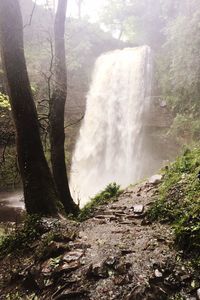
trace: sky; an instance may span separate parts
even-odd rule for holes
[[[97,18],[98,13],[100,10],[104,5],[106,1],[107,0],[85,0],[85,4],[83,6],[83,15],[88,15],[91,21],[95,21]],[[77,6],[75,2],[75,0],[68,0],[68,16],[76,17],[77,15]],[[45,4],[46,2],[46,0],[33,0],[37,2],[37,4]]]

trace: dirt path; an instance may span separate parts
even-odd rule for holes
[[[106,277],[106,279],[99,280],[92,292],[91,299],[119,299],[129,295],[128,291],[135,290],[141,286],[148,286],[149,278],[155,275],[157,278],[162,275],[159,268],[176,254],[171,250],[172,238],[171,230],[166,225],[154,224],[153,225],[147,224],[144,218],[146,210],[151,201],[152,190],[145,186],[138,190],[138,187],[128,189],[123,195],[121,195],[118,202],[100,208],[96,213],[94,218],[89,220],[82,225],[82,230],[80,233],[81,243],[87,243],[91,246],[86,250],[84,257],[86,264],[92,264],[92,268],[91,272],[99,278]],[[139,209],[141,213],[135,214],[134,207]],[[107,267],[108,274],[103,269]]]
[[[79,300],[85,299],[92,300],[157,300],[171,299],[171,295],[181,291],[187,294],[191,289],[192,278],[189,269],[176,260],[177,252],[172,248],[173,240],[172,230],[167,225],[149,224],[144,216],[152,200],[156,187],[146,183],[126,190],[116,202],[98,208],[92,218],[78,225],[74,224],[77,232],[77,237],[66,244],[63,240],[52,241],[48,249],[51,254],[47,258],[42,257],[42,261],[36,262],[33,254],[27,258],[23,257],[24,266],[21,262],[23,259],[19,259],[21,270],[16,272],[14,281],[3,289],[4,297],[6,292],[16,290],[24,291],[21,295],[35,291],[36,298],[27,298],[31,299],[49,299],[58,300],[62,299]],[[40,248],[41,240],[33,245],[36,253]],[[70,226],[69,222],[63,224],[64,233]],[[26,296],[21,296],[15,299],[27,299]],[[5,269],[8,264],[5,259]],[[186,299],[198,299],[189,297]]]
[[[167,225],[153,224],[149,224],[145,219],[145,213],[152,200],[153,187],[145,184],[139,187],[128,188],[119,198],[117,202],[101,207],[95,213],[94,217],[82,223],[80,227],[79,238],[75,241],[71,243],[71,250],[64,259],[66,262],[66,268],[74,265],[75,269],[70,276],[69,284],[69,288],[61,287],[60,291],[54,294],[53,299],[83,299],[100,300],[123,299],[127,300],[136,299],[142,300],[149,299],[169,299],[170,294],[179,287],[179,282],[176,282],[174,272],[174,262],[176,254],[172,247],[173,236],[171,230]],[[134,213],[134,209],[139,212]]]

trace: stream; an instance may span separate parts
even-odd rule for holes
[[[24,210],[24,206],[23,195],[22,190],[15,190],[11,191],[8,191],[0,192],[0,222],[14,222],[18,220],[19,220],[20,216]]]

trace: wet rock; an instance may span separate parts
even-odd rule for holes
[[[115,216],[118,217],[123,217],[127,215],[123,212],[115,212]]]
[[[133,210],[134,213],[137,214],[142,214],[144,211],[144,205],[138,204],[140,205],[134,205]]]
[[[105,219],[106,217],[106,215],[95,215],[95,218],[98,219]]]
[[[113,234],[121,234],[130,233],[130,229],[122,229],[120,230],[114,230],[110,232]],[[122,224],[122,223],[121,221],[120,224]],[[127,223],[128,222],[125,223],[126,225]],[[124,225],[124,221],[123,223]],[[129,222],[128,224],[130,224]]]
[[[165,108],[167,106],[167,102],[165,100],[161,100],[160,102],[160,106],[161,108]]]
[[[127,219],[142,218],[145,216],[144,207],[145,206],[141,204],[137,204],[130,208],[129,212],[128,212],[129,214],[127,215]]]
[[[63,256],[62,260],[69,263],[69,262],[81,260],[79,259],[84,255],[84,251],[80,249],[76,249],[78,250],[68,252],[68,253]]]
[[[54,241],[53,241],[47,246],[49,247],[44,248],[42,252],[42,256],[38,258],[42,261],[44,261],[50,258],[58,257],[58,256],[63,254],[67,249],[68,251],[68,246],[62,243],[58,243]]]
[[[133,217],[129,218],[132,220],[128,221],[120,221],[118,222],[122,225],[129,225],[130,226],[137,225],[137,223],[133,221],[132,222]]]
[[[128,193],[128,195],[133,193],[133,191],[129,190],[127,190],[123,192],[123,195],[127,195]]]
[[[151,224],[151,222],[146,218],[144,218],[141,222],[141,226],[146,226]]]
[[[124,256],[125,256],[134,252],[133,250],[127,249],[121,249],[121,255]]]
[[[41,228],[41,232],[46,233],[44,232],[49,232],[49,231],[54,229],[57,225],[58,226],[59,221],[57,220],[59,219],[53,218],[43,218],[42,217],[40,226]]]
[[[127,284],[131,282],[132,278],[131,278],[127,275],[117,275],[119,276],[115,276],[113,279],[114,284],[118,286],[121,286]]]
[[[163,176],[159,174],[155,175],[153,175],[153,176],[149,178],[149,183],[153,185],[157,185],[157,184],[161,183]]]
[[[69,247],[72,249],[81,249],[85,250],[86,249],[91,248],[91,245],[86,243],[82,243],[81,241],[72,242],[72,241],[68,243]]]
[[[117,221],[119,219],[115,216],[111,216],[110,219],[110,221]]]
[[[163,300],[167,300],[168,298],[168,297],[164,290],[157,286],[151,287],[140,286],[136,286],[130,294],[124,299],[127,300]]]
[[[157,268],[154,273],[156,278],[162,278],[163,276],[163,275]]]
[[[166,238],[161,237],[163,236],[158,236],[157,239],[158,242],[162,243],[166,242]]]
[[[51,277],[56,277],[56,274],[64,270],[64,269],[61,264],[63,264],[63,263],[60,258],[52,259],[51,259],[44,263],[41,270],[41,274],[47,279],[44,280],[50,280]],[[72,269],[74,269],[73,267]]]
[[[131,263],[122,263],[118,265],[117,264],[116,269],[117,273],[121,275],[127,274],[128,271],[132,265]]]
[[[87,295],[88,295],[88,291],[84,290],[79,290],[81,291],[66,291],[59,295],[53,298],[55,300],[68,300],[66,299],[72,300],[89,299]]]
[[[127,216],[127,219],[130,220],[135,219],[139,219],[144,218],[146,214],[145,213],[139,214],[132,213],[132,214]]]
[[[172,290],[177,290],[181,287],[181,283],[180,278],[179,278],[173,274],[170,275],[166,278],[164,280],[164,285]]]
[[[66,273],[66,272],[68,273],[77,269],[80,267],[80,262],[76,261],[68,263],[67,262],[60,266],[56,271],[56,273]]]
[[[96,222],[100,225],[107,224],[107,221],[104,219],[99,219],[94,217],[93,220],[94,221]]]
[[[87,272],[87,277],[92,278],[100,279],[103,278],[108,278],[109,276],[108,270],[104,262],[100,262],[102,263],[92,264],[91,264]]]
[[[121,206],[120,208],[120,206],[116,205],[112,205],[110,208],[110,209],[115,210],[120,210],[118,209],[125,210],[126,208],[126,206],[122,206],[124,207]]]
[[[180,279],[183,283],[187,282],[191,280],[191,275],[185,274],[186,275],[182,275],[180,278]]]
[[[106,259],[104,263],[105,263],[105,265],[109,267],[113,267],[118,263],[119,259],[116,257],[112,256],[110,257],[109,257]]]
[[[200,300],[200,287],[197,291],[197,299]]]

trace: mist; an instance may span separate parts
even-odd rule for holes
[[[169,300],[200,299],[199,261],[200,245],[200,80],[200,8],[198,0],[32,0],[0,0],[0,213],[0,299],[54,299],[123,300],[142,299]]]

